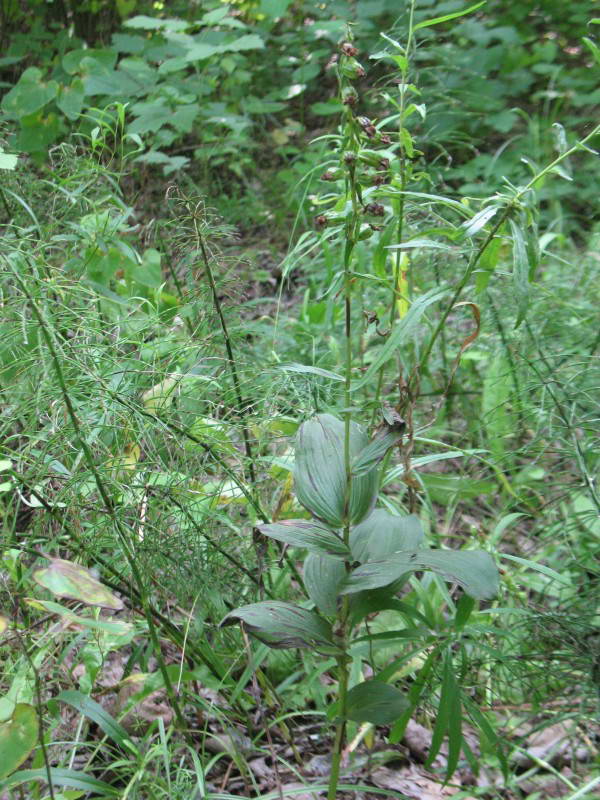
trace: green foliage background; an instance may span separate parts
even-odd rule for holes
[[[367,74],[356,81],[360,114],[402,141],[385,170],[378,150],[363,170],[392,171],[381,185],[361,187],[376,209],[364,218],[351,261],[357,283],[354,328],[357,417],[372,431],[384,412],[402,406],[415,364],[421,365],[415,402],[400,408],[411,428],[410,453],[390,456],[383,468],[379,508],[394,515],[418,514],[428,547],[494,552],[503,573],[500,599],[473,608],[438,576],[413,577],[402,587],[401,604],[361,628],[351,680],[358,684],[364,665],[398,683],[438,748],[446,736],[454,765],[494,770],[514,797],[525,798],[521,773],[506,756],[527,741],[523,730],[574,720],[597,755],[598,629],[598,299],[598,136],[546,173],[499,232],[464,288],[469,307],[444,308],[476,247],[481,247],[505,206],[533,176],[591,132],[600,112],[598,1],[508,3],[492,0],[463,17],[428,27],[427,20],[466,10],[463,0],[416,0],[413,23],[418,29],[405,75],[391,40],[406,43],[411,3],[396,0],[187,2],[1,0],[0,320],[0,636],[10,626],[8,645],[0,638],[2,732],[16,726],[15,703],[36,705],[57,779],[95,734],[86,729],[65,756],[57,695],[101,728],[118,750],[93,754],[77,775],[111,785],[82,784],[103,796],[188,798],[206,776],[219,782],[228,772],[202,748],[215,731],[245,730],[263,755],[271,752],[260,719],[278,720],[276,736],[289,745],[284,721],[332,714],[332,667],[305,650],[300,665],[291,653],[254,646],[251,670],[240,634],[217,623],[234,608],[268,597],[305,604],[296,555],[258,537],[261,524],[304,514],[292,492],[293,439],[303,419],[344,408],[342,272],[348,233],[348,190],[337,149],[346,113],[330,59],[350,27]],[[47,553],[98,568],[102,580],[136,610],[120,635],[83,607],[77,633],[67,625],[72,607],[51,611],[65,626],[54,638],[38,627],[43,614],[25,598],[50,601],[33,576]],[[127,732],[96,708],[103,667],[117,653],[124,657],[123,677],[148,673],[142,694],[161,688],[186,717],[206,715],[203,730],[184,734],[153,722],[132,751]],[[234,791],[245,791],[251,750],[233,749]],[[399,127],[397,97],[406,74],[415,109]],[[409,326],[395,298],[402,267],[408,272]],[[463,727],[479,730],[479,756],[464,750]],[[399,742],[408,719],[400,718],[388,739]],[[32,770],[44,769],[42,744],[33,752]],[[581,786],[593,775],[587,765],[575,767]],[[430,353],[426,344],[441,320],[445,324]],[[330,743],[321,731],[316,747],[327,753]],[[132,702],[113,711],[124,722]],[[498,797],[491,782],[478,796]],[[401,644],[387,635],[402,627]],[[38,695],[40,676],[50,699]]]

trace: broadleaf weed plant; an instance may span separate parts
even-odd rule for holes
[[[328,64],[337,76],[343,112],[340,133],[326,138],[337,147],[322,177],[334,190],[316,201],[327,208],[315,216],[315,226],[327,248],[337,245],[342,265],[330,290],[342,298],[344,327],[341,365],[342,405],[337,414],[321,413],[301,424],[296,441],[294,476],[296,498],[312,519],[288,519],[259,526],[265,536],[308,551],[304,564],[304,588],[317,611],[274,600],[237,608],[226,616],[224,625],[240,621],[253,635],[273,648],[307,647],[335,659],[337,667],[337,699],[330,713],[335,729],[328,799],[336,798],[349,721],[392,726],[390,741],[398,741],[434,672],[440,676],[439,706],[427,765],[432,763],[447,733],[449,742],[446,777],[456,770],[462,747],[461,720],[464,711],[489,740],[494,739],[504,770],[507,766],[502,749],[475,698],[461,690],[457,657],[464,663],[471,649],[462,638],[476,601],[494,597],[499,587],[499,575],[490,553],[469,549],[459,551],[419,549],[424,534],[415,512],[418,483],[411,475],[410,456],[415,435],[413,418],[423,376],[431,373],[431,355],[448,330],[452,313],[467,306],[475,321],[475,331],[464,337],[439,393],[441,402],[448,392],[463,352],[479,334],[481,311],[476,303],[463,297],[474,281],[477,292],[485,290],[500,262],[503,244],[512,250],[512,295],[517,310],[516,327],[526,318],[531,284],[535,279],[539,258],[535,188],[552,172],[564,177],[562,165],[578,151],[585,151],[600,131],[599,125],[534,174],[524,186],[507,185],[475,210],[453,198],[421,191],[428,176],[413,169],[413,160],[420,155],[408,123],[409,117],[424,117],[426,106],[407,100],[420,92],[409,80],[411,51],[417,29],[448,20],[449,16],[414,26],[411,3],[407,47],[385,36],[392,50],[376,57],[390,57],[398,68],[399,100],[386,96],[395,112],[378,123],[359,113],[360,100],[356,85],[366,74],[350,34]],[[381,609],[402,609],[409,619],[419,612],[396,597],[411,573],[429,571],[462,587],[465,593],[457,602],[446,591],[445,601],[454,613],[451,622],[438,618],[430,627],[446,634],[436,641],[424,626],[414,625],[413,636],[422,655],[421,668],[407,695],[393,684],[401,659],[364,679],[361,642],[377,643],[367,624]],[[417,294],[418,279],[409,255],[430,250],[444,252],[450,265],[464,258],[457,280]],[[408,516],[397,516],[376,506],[391,454],[400,447],[408,490]],[[357,296],[364,311],[364,294],[373,284],[387,287],[389,299],[382,314],[364,312],[368,324],[359,327],[353,304]],[[375,240],[370,274],[356,267],[359,244]],[[433,305],[441,301],[443,306],[422,345],[415,338]],[[393,407],[387,400],[389,364],[395,364],[399,399]],[[371,438],[354,418],[369,412],[375,429]],[[379,347],[364,347],[365,328],[373,322]],[[389,250],[394,256],[390,275],[385,269]],[[449,209],[459,222],[449,222],[441,214]],[[409,220],[418,219],[422,227],[412,232]],[[374,398],[364,394],[375,384]],[[387,132],[395,122],[397,134]]]
[[[260,640],[274,648],[309,647],[336,660],[338,681],[337,700],[331,712],[335,731],[328,799],[335,800],[349,721],[385,725],[400,722],[411,709],[410,699],[379,671],[370,679],[350,685],[351,664],[358,658],[352,648],[370,636],[355,636],[361,622],[381,608],[395,607],[395,596],[412,572],[429,570],[461,585],[470,597],[484,599],[496,594],[499,576],[490,554],[480,551],[453,552],[419,549],[424,535],[417,515],[396,516],[375,507],[379,493],[381,465],[388,453],[401,442],[407,425],[397,412],[389,408],[372,438],[355,420],[354,397],[363,380],[355,381],[356,338],[353,300],[359,284],[354,257],[356,245],[380,229],[374,221],[384,216],[385,209],[362,185],[383,186],[390,180],[390,162],[394,156],[391,136],[376,127],[370,119],[356,114],[359,98],[354,84],[366,74],[357,58],[358,52],[349,36],[330,63],[337,75],[340,97],[345,108],[340,135],[336,138],[339,164],[323,176],[326,181],[342,180],[344,189],[335,200],[333,212],[316,216],[317,228],[340,225],[342,248],[341,289],[344,311],[343,419],[323,412],[301,424],[297,437],[294,472],[296,498],[313,519],[284,520],[258,526],[263,535],[309,552],[304,564],[304,588],[318,611],[278,601],[264,601],[236,609],[225,616],[224,625],[240,621]],[[396,258],[389,321],[390,331],[407,301],[400,271],[402,258]],[[448,704],[455,688],[450,650],[443,655],[445,700]],[[401,135],[401,197],[405,191],[407,138]],[[385,361],[379,358],[379,384],[375,403],[379,402]],[[448,763],[448,773],[454,772],[461,744]],[[402,226],[395,221],[394,227],[402,236]],[[435,739],[440,741],[445,729],[439,731]],[[374,604],[372,590],[380,592]]]

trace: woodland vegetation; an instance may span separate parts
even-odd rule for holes
[[[600,795],[600,491],[599,486],[600,262],[600,6],[596,1],[336,0],[0,0],[0,800],[102,798],[145,800],[314,799],[590,800]]]

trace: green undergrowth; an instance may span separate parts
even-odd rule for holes
[[[28,52],[16,33],[1,67],[7,80],[0,199],[0,665],[0,789],[12,797],[277,798],[281,781],[348,798],[369,790],[373,769],[400,761],[409,717],[429,731],[426,770],[483,798],[541,796],[527,782],[558,771],[568,797],[594,797],[600,652],[597,599],[599,358],[597,230],[587,211],[598,163],[592,126],[596,97],[587,70],[598,54],[582,8],[567,26],[556,3],[525,17],[494,4],[463,17],[464,4],[414,2],[397,16],[394,3],[356,3],[356,24],[346,41],[340,3],[320,3],[306,23],[304,4],[263,2],[206,8],[199,19],[178,7],[158,15],[118,3],[121,22],[100,3],[98,39],[82,50],[85,17],[55,39],[51,57]],[[586,759],[546,754],[524,767],[515,760],[530,734],[561,722]],[[305,765],[333,753],[333,776],[316,784]],[[402,526],[402,547],[420,566],[407,569],[385,525]],[[358,783],[351,789],[342,770],[348,744]],[[250,763],[266,758],[272,779],[263,781]],[[479,775],[478,787],[461,786],[465,772]],[[37,28],[40,52],[50,29]],[[311,430],[321,462],[306,444]],[[512,106],[529,92],[527,108]]]

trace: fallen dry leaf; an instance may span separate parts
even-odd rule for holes
[[[381,767],[376,770],[371,777],[373,783],[380,788],[398,791],[412,800],[445,800],[457,794],[458,788],[446,787],[413,765],[407,768],[395,769]],[[473,800],[473,798],[463,798],[463,800]]]

